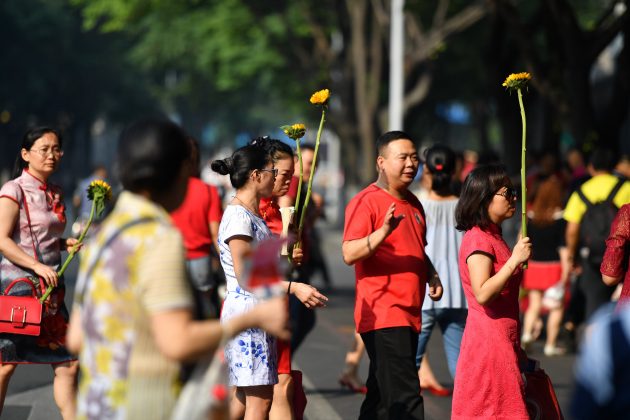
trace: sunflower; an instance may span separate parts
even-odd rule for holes
[[[280,127],[288,137],[296,141],[302,138],[305,134],[306,129],[304,124],[300,123],[295,124],[282,126]]]
[[[111,200],[112,196],[112,189],[109,184],[102,180],[95,180],[90,183],[87,189],[87,196],[89,200],[93,201],[94,209],[96,213],[97,217],[101,215],[105,209],[105,203]]]
[[[532,77],[530,73],[524,72],[519,73],[513,73],[508,76],[502,84],[506,88],[515,90],[524,88]]]
[[[315,105],[326,105],[327,102],[330,96],[330,92],[329,89],[324,89],[319,91],[318,91],[313,94],[310,99],[310,102]]]

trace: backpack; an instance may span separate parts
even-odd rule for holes
[[[611,191],[606,200],[592,204],[585,196],[581,188],[577,190],[577,192],[582,201],[586,204],[587,208],[580,223],[579,236],[580,253],[583,259],[593,265],[598,267],[601,265],[606,247],[605,242],[609,235],[612,223],[618,211],[618,209],[613,202],[616,195],[625,182],[623,179],[620,179]]]

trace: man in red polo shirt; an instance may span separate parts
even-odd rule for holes
[[[357,330],[362,336],[370,361],[370,367],[367,385],[368,391],[360,412],[359,419],[424,419],[423,404],[415,364],[415,358],[421,321],[422,300],[425,293],[425,284],[429,284],[429,295],[434,301],[442,297],[442,286],[432,265],[425,253],[426,231],[424,211],[419,201],[408,189],[418,171],[419,159],[415,144],[405,132],[392,131],[381,135],[377,141],[377,181],[358,193],[347,205],[342,249],[344,261],[349,265],[355,265],[356,283],[355,320]]]

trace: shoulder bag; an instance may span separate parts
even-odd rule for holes
[[[27,277],[22,277],[12,281],[0,297],[0,333],[6,333],[36,336],[40,335],[42,315],[42,304],[39,300],[33,281]],[[12,296],[8,294],[16,283],[25,283],[29,285],[32,292],[30,296]],[[38,257],[35,246],[35,237],[33,234],[29,211],[24,191],[20,188],[22,191],[22,200],[32,240],[33,251],[35,259],[38,260]]]

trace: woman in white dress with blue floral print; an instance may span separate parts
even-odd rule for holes
[[[276,174],[271,156],[260,145],[252,144],[236,150],[232,156],[226,159],[213,161],[211,166],[213,170],[223,175],[229,175],[232,186],[236,189],[236,194],[225,210],[220,224],[218,237],[221,263],[226,276],[227,292],[221,315],[221,322],[226,322],[233,317],[249,311],[258,303],[258,299],[238,282],[242,279],[244,259],[258,243],[273,236],[259,213],[260,198],[272,196]],[[271,404],[273,393],[273,385],[278,382],[275,338],[260,329],[250,329],[240,333],[225,345],[225,355],[229,370],[229,384],[236,387],[236,393],[231,404],[231,415],[236,417],[259,418],[263,419],[267,417]],[[294,290],[289,290],[289,282],[283,282],[286,291],[293,293],[308,307],[324,306],[326,298],[308,285],[294,284]],[[300,261],[302,255],[300,250],[295,250],[293,256]]]

